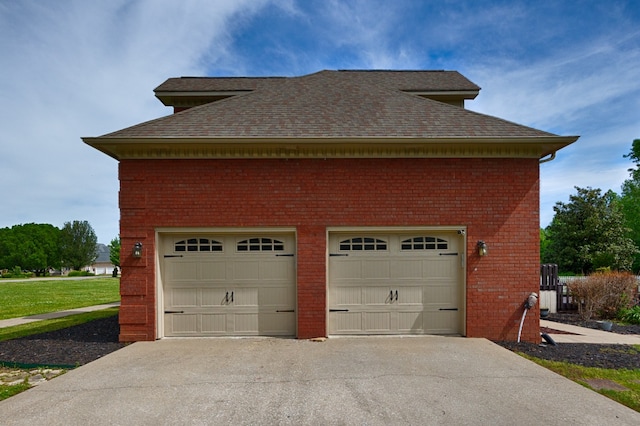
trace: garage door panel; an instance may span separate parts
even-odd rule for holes
[[[433,312],[424,312],[425,320],[424,322],[425,326],[425,331],[432,334],[459,334],[458,328],[459,320],[459,316],[457,311],[437,311]]]
[[[171,314],[166,316],[167,320],[165,326],[171,333],[179,335],[192,334],[197,334],[198,330],[198,314]]]
[[[198,306],[198,288],[179,288],[171,291],[169,298],[170,302],[170,306],[177,307],[194,307]]]
[[[423,320],[423,311],[414,311],[412,312],[398,312],[398,330],[402,332],[420,332],[424,329]]]
[[[390,312],[364,312],[363,315],[365,331],[375,333],[379,332],[381,333],[385,333],[389,332],[391,325],[391,316]]]
[[[291,288],[285,287],[262,287],[258,289],[258,305],[261,307],[288,307],[293,308],[295,305],[295,295]]]
[[[258,288],[245,288],[235,287],[230,293],[230,303],[233,303],[233,307],[258,307]]]
[[[259,322],[260,326],[260,334],[275,335],[291,335],[291,324],[295,322],[295,313],[285,312],[279,313],[261,313]]]
[[[424,287],[420,286],[408,286],[399,287],[401,286],[396,286],[397,295],[394,291],[395,303],[401,305],[416,305],[420,306],[423,305],[423,295]]]
[[[398,260],[392,264],[392,274],[393,278],[402,279],[422,279],[424,274],[423,273],[423,261],[420,259],[415,259],[413,260]]]
[[[194,261],[193,262],[183,261],[182,262],[176,261],[168,262],[167,269],[167,276],[171,281],[176,282],[180,282],[198,280],[198,267],[199,263]]]
[[[288,259],[284,258],[276,258],[275,260],[263,261],[260,264],[260,277],[262,281],[269,280],[288,282],[294,278],[293,275],[295,270],[292,266],[292,262]]]
[[[437,286],[424,286],[424,305],[444,305],[449,306],[457,304],[457,300],[456,289],[451,285],[441,285]]]
[[[368,287],[364,287],[364,297],[365,305],[369,306],[376,305],[386,305],[391,303],[391,290],[386,286],[382,287],[378,286],[372,286]]]
[[[225,262],[217,261],[211,261],[207,259],[203,259],[204,261],[199,263],[200,270],[200,274],[199,278],[203,280],[212,281],[224,281],[228,279],[227,272],[227,266]]]
[[[225,298],[226,294],[225,289],[221,288],[201,288],[201,307],[217,307],[225,304]]]
[[[332,323],[330,328],[338,331],[345,334],[354,333],[361,333],[363,328],[362,319],[362,312],[334,312],[330,319]]]
[[[351,286],[339,286],[331,289],[331,300],[333,300],[337,306],[354,305],[359,305],[363,303],[362,292],[363,294],[362,288],[358,286],[357,287]]]
[[[429,271],[428,276],[424,278],[428,280],[451,279],[452,275],[455,276],[456,269],[460,267],[460,264],[457,257],[442,256],[441,258],[435,259],[427,259],[423,261],[425,270]]]
[[[427,230],[413,235],[401,233],[394,235],[371,232],[362,235],[334,233],[329,235],[329,334],[420,334],[428,333],[443,334],[462,333],[463,301],[463,263],[458,249],[463,246],[464,239],[458,231],[432,233]],[[375,245],[365,248],[367,241],[375,241]],[[336,312],[341,309],[350,309],[348,313]]]
[[[332,263],[332,267],[330,270],[330,277],[332,282],[338,283],[345,280],[360,279],[362,278],[362,269],[360,265],[360,261],[358,260],[351,262],[345,261],[343,257],[341,260],[336,259]]]
[[[234,280],[243,281],[256,280],[260,280],[260,261],[251,261],[243,259],[241,260],[235,261],[232,263],[234,274],[233,276]]]
[[[272,238],[227,234],[210,237],[199,235],[163,235],[161,245],[165,251],[161,272],[164,291],[164,306],[165,336],[268,335],[295,335],[296,325],[295,255],[294,236],[290,234]]]
[[[212,314],[201,314],[201,325],[202,323],[201,332],[204,334],[222,334],[226,333],[227,327],[226,314]]]
[[[366,280],[373,279],[379,280],[391,278],[391,272],[390,262],[385,260],[366,260],[361,262],[361,271],[362,269],[361,277]]]
[[[293,278],[294,269],[290,260],[281,260],[271,254],[271,259],[251,261],[244,260],[244,259],[234,262],[233,266],[234,274],[234,280],[247,282],[258,281],[262,282],[272,280],[287,282],[291,281]],[[247,257],[252,254],[242,254]]]
[[[257,313],[248,313],[240,314],[240,313],[233,316],[233,324],[232,322],[233,329],[227,331],[231,331],[234,334],[258,334],[258,328],[259,322]]]

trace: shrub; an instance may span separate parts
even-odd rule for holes
[[[13,279],[20,278],[28,278],[34,275],[32,274],[34,273],[27,272],[23,272],[20,266],[15,266],[13,270],[11,271],[3,272],[2,277],[3,278],[8,278],[6,279],[13,278]]]
[[[632,324],[640,324],[640,306],[635,306],[632,308],[623,308],[619,313],[618,318],[622,321]]]
[[[598,315],[602,318],[615,318],[618,313],[621,309],[629,307],[637,287],[636,277],[629,273],[619,272],[594,273],[583,280],[577,280],[568,284],[569,292],[578,303],[579,314],[585,320],[591,319],[594,315]]]

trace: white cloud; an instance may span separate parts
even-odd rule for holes
[[[546,226],[553,217],[553,206],[558,201],[566,202],[570,194],[575,194],[575,186],[597,188],[619,192],[621,183],[628,178],[629,162],[621,157],[629,151],[632,140],[640,135],[637,112],[640,108],[640,79],[636,76],[640,65],[640,47],[638,43],[640,32],[620,34],[615,30],[609,34],[592,37],[557,48],[548,56],[524,63],[506,60],[483,64],[475,68],[469,76],[484,88],[477,100],[469,103],[471,109],[508,119],[523,124],[562,135],[581,135],[575,144],[558,152],[557,159],[541,166],[541,225]]]
[[[640,137],[637,113],[640,109],[640,48],[637,11],[629,2],[616,1],[581,10],[561,3],[493,2],[337,1],[199,0],[177,2],[168,0],[110,1],[58,0],[54,2],[0,2],[0,49],[5,67],[0,68],[0,180],[4,189],[0,206],[0,227],[27,222],[43,222],[61,226],[65,220],[89,220],[104,243],[118,233],[117,162],[82,143],[80,136],[96,136],[172,112],[153,97],[152,89],[167,78],[185,75],[300,75],[328,68],[457,69],[483,88],[478,99],[467,104],[471,109],[563,135],[582,135],[576,144],[559,152],[556,160],[541,166],[541,219],[543,227],[551,219],[553,203],[566,200],[576,186],[618,190],[630,164],[621,156],[628,152],[632,139]]]
[[[0,212],[0,227],[29,222],[51,223],[60,228],[65,221],[88,220],[96,231],[101,242],[107,242],[118,233],[117,187],[117,162],[82,144],[81,136],[95,136],[169,113],[152,95],[153,88],[169,77],[184,75],[204,75],[207,67],[228,53],[223,47],[229,43],[229,24],[236,17],[257,12],[264,2],[228,0],[224,1],[137,1],[88,2],[84,1],[28,2],[3,2],[0,6],[0,50],[4,54],[0,82],[2,129],[2,166],[0,176],[4,189]]]

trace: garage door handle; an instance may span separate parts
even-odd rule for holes
[[[292,313],[296,311],[294,309],[290,309],[288,310],[276,310],[277,313],[287,313],[291,312]]]
[[[173,314],[184,313],[184,311],[179,311],[165,310],[164,313],[167,314]]]
[[[330,253],[329,256],[332,257],[344,256],[348,256],[348,254],[332,253]]]
[[[349,312],[349,310],[347,309],[330,309],[329,312]]]
[[[458,308],[441,308],[438,310],[443,311],[458,311]]]

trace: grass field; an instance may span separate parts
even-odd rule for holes
[[[52,312],[119,301],[119,278],[105,277],[80,280],[63,279],[47,281],[29,280],[17,282],[0,282],[0,320]]]
[[[31,386],[25,382],[20,384],[11,386],[6,386],[4,385],[0,386],[0,401],[1,401],[10,397],[17,394],[29,389]]]
[[[557,362],[531,357],[521,354],[525,357],[537,363],[542,366],[582,385],[591,389],[587,381],[590,379],[599,379],[608,380],[623,386],[627,389],[622,391],[608,390],[603,389],[599,390],[593,390],[636,411],[640,412],[640,369],[629,370],[625,369],[609,369],[585,367],[564,362]]]

